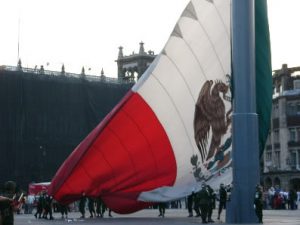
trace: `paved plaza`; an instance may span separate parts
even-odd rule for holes
[[[24,225],[28,224],[37,225],[48,225],[52,224],[56,225],[61,224],[87,225],[90,224],[113,225],[152,225],[156,224],[165,225],[190,225],[201,224],[201,219],[196,217],[188,218],[187,215],[188,215],[187,210],[183,209],[167,209],[166,211],[165,218],[158,217],[158,210],[152,209],[147,209],[131,214],[127,215],[123,215],[112,213],[113,218],[108,218],[106,214],[104,218],[92,218],[80,219],[80,214],[72,212],[69,215],[68,219],[62,219],[59,213],[54,213],[55,220],[36,219],[32,214],[25,214],[15,215],[15,225]],[[300,225],[300,210],[264,210],[264,224],[277,225],[277,224],[292,225]],[[224,211],[220,222],[216,219],[218,211],[214,210],[213,217],[215,224],[224,224],[225,217],[224,219],[225,212]]]

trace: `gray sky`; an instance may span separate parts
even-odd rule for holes
[[[300,40],[299,42],[300,32],[299,25],[300,19],[299,15],[300,7],[300,0],[268,0],[269,21],[270,29],[271,42],[272,54],[272,65],[273,69],[279,69],[283,63],[287,63],[289,67],[300,66],[300,60],[299,56],[300,48]]]
[[[31,67],[43,65],[47,69],[60,71],[63,62],[67,72],[80,73],[81,67],[85,65],[86,73],[99,75],[102,67],[107,76],[117,77],[117,66],[114,61],[117,57],[119,46],[123,46],[125,55],[131,54],[133,51],[138,52],[139,48],[139,42],[144,41],[146,51],[153,50],[156,54],[161,51],[181,13],[190,0],[0,0],[1,5],[0,22],[1,31],[0,40],[0,65],[16,65],[18,54],[18,33],[20,33],[19,41],[20,45],[19,52],[24,67]],[[273,69],[279,69],[282,63],[286,63],[290,66],[300,66],[298,54],[300,47],[299,40],[300,34],[298,13],[300,8],[300,0],[268,0],[272,51],[272,59]]]

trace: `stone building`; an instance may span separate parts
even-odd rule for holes
[[[118,65],[118,79],[105,76],[102,68],[101,76],[87,75],[83,66],[80,74],[67,73],[63,64],[60,71],[47,71],[42,64],[40,68],[28,68],[22,67],[22,63],[19,59],[17,67],[12,66],[0,65],[0,163],[1,167],[0,174],[0,187],[6,180],[15,180],[23,188],[27,188],[28,183],[50,181],[59,167],[73,150],[102,120],[134,85],[136,80],[141,76],[155,58],[154,51],[145,52],[144,43],[140,42],[139,54],[123,56],[122,46],[119,50],[119,55],[116,61]]]
[[[123,47],[119,47],[118,59],[116,60],[118,68],[118,79],[123,80],[135,81],[140,78],[152,62],[156,56],[153,51],[149,50],[148,52],[145,52],[144,45],[143,41],[140,44],[139,53],[134,53],[134,51],[131,55],[125,56],[123,54]]]
[[[270,133],[267,141],[263,159],[263,173],[262,177],[265,187],[276,186],[288,191],[290,188],[300,190],[300,67],[288,68],[287,64],[283,64],[281,69],[274,71],[273,78],[273,104]]]
[[[31,69],[22,67],[21,62],[16,67],[0,65],[0,163],[1,167],[0,172],[0,189],[2,188],[1,184],[8,180],[12,180],[16,181],[20,188],[26,190],[30,182],[45,182],[50,181],[59,167],[75,148],[105,117],[118,103],[123,97],[132,87],[135,83],[114,78],[106,77],[103,70],[100,76],[86,75],[83,67],[80,74],[67,73],[63,65],[61,71],[50,71],[43,68],[43,67]]]

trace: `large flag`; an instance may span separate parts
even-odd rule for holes
[[[221,183],[229,184],[232,180],[231,151],[232,136],[231,131],[231,116],[232,112],[231,95],[231,37],[230,32],[231,0],[192,0],[184,10],[164,48],[138,82],[104,120],[82,141],[59,169],[52,181],[49,191],[59,202],[68,203],[79,199],[83,195],[102,198],[109,208],[118,213],[128,213],[136,211],[156,202],[173,200],[186,196],[199,189],[200,183],[205,182],[216,188]]]

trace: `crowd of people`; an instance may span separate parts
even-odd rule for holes
[[[80,212],[80,218],[100,218],[104,217],[106,211],[108,217],[112,217],[112,212],[104,203],[100,198],[92,198],[87,196],[83,193],[80,200],[70,205],[64,205],[57,202],[44,191],[34,196],[23,196],[22,192],[16,190],[16,182],[9,181],[5,183],[4,188],[0,194],[0,225],[13,225],[14,212],[19,213],[23,210],[24,213],[33,214],[36,219],[45,219],[54,220],[53,212],[59,212],[62,218],[68,218],[69,211],[76,211]],[[200,217],[203,223],[213,223],[212,213],[215,208],[217,214],[216,220],[220,220],[223,209],[226,209],[226,203],[230,200],[231,186],[220,183],[218,190],[213,190],[209,185],[202,183],[200,190],[194,192],[185,198],[185,206],[188,212],[188,217]],[[292,189],[288,192],[281,190],[277,187],[264,190],[262,186],[257,184],[253,203],[256,215],[260,223],[262,223],[263,215],[263,209],[289,209],[293,210],[298,208],[297,204],[300,199],[300,193]],[[171,208],[182,208],[182,199],[166,203],[162,202],[153,205],[153,208],[158,208],[159,212],[159,217],[165,217],[166,209]]]
[[[68,218],[68,214],[71,210],[79,211],[81,215],[80,218],[87,218],[104,217],[105,212],[108,211],[108,217],[112,217],[112,212],[104,203],[100,198],[95,198],[87,197],[83,192],[81,199],[75,203],[70,208],[70,205],[64,205],[57,202],[51,196],[47,195],[47,191],[43,191],[33,197],[29,196],[24,197],[18,196],[19,199],[17,204],[13,203],[16,196],[16,184],[13,182],[8,182],[5,187],[6,193],[8,194],[0,194],[0,211],[1,209],[0,225],[13,225],[13,216],[15,212],[20,212],[22,208],[25,213],[31,214],[33,211],[35,219],[45,219],[54,220],[53,212],[61,212],[61,218]],[[217,193],[208,185],[202,184],[201,190],[192,194],[186,198],[186,206],[189,213],[189,217],[193,217],[193,210],[196,217],[201,217],[203,223],[214,222],[212,218],[212,212],[216,207],[216,200],[219,200],[218,217],[219,220],[222,210],[226,208],[226,202],[228,199],[228,191],[222,183],[220,186],[219,193]],[[182,208],[181,200],[164,203],[154,204],[154,209],[156,206],[159,210],[159,217],[165,217],[166,208]],[[4,220],[10,221],[6,223]],[[86,215],[88,210],[89,215]]]
[[[95,198],[87,197],[83,194],[79,202],[79,211],[81,214],[81,218],[86,218],[86,213],[85,215],[86,209],[86,201],[88,201],[88,209],[90,216],[88,217],[92,218],[97,217],[103,218],[106,211],[108,211],[108,216],[111,217],[112,217],[112,213],[111,209],[109,209],[101,199],[102,198]]]
[[[0,194],[0,201],[4,203],[0,203],[1,216],[0,225],[1,225],[4,217],[10,218],[12,222],[14,212],[20,213],[22,209],[24,213],[31,214],[33,211],[35,219],[45,219],[54,220],[53,212],[61,212],[61,218],[68,218],[68,213],[71,209],[69,205],[64,205],[57,202],[51,196],[47,194],[47,191],[42,191],[33,197],[34,196],[28,196],[20,198],[19,199],[18,207],[12,207],[15,198],[12,194],[16,195],[16,184],[13,182],[8,182],[6,190],[7,189],[10,195]],[[216,197],[217,196],[212,188],[208,185],[203,185],[202,189],[198,192],[194,193],[187,198],[187,206],[191,217],[194,209],[197,217],[201,216],[203,222],[213,222],[211,217],[212,211],[215,207]],[[80,218],[87,218],[104,217],[106,210],[108,213],[108,217],[112,217],[112,212],[104,203],[100,198],[95,198],[87,197],[83,192],[81,199],[77,202],[73,204],[73,210],[79,211],[81,215]],[[159,216],[164,217],[165,215],[166,208],[181,208],[181,200],[165,203],[153,204],[159,208]],[[220,193],[220,200],[219,217],[222,210],[226,206],[227,194],[223,185],[221,185]],[[10,211],[10,217],[6,216],[5,210]],[[85,215],[88,210],[89,215]],[[14,223],[2,223],[4,224],[12,224]],[[221,193],[224,190],[225,195]],[[192,207],[192,212],[190,209]]]
[[[287,209],[294,210],[298,208],[297,202],[299,202],[300,200],[300,192],[296,192],[296,190],[292,189],[288,191],[283,190],[278,186],[274,187],[271,187],[265,190],[263,198],[264,202],[264,209]]]
[[[52,202],[53,200],[52,196],[48,195],[46,191],[43,191],[38,197],[36,201],[36,207],[37,209],[35,215],[34,213],[35,218],[39,218],[39,219],[43,218],[44,219],[48,219],[48,215],[49,215],[49,219],[52,220],[54,219],[53,214],[52,216],[53,210],[53,206]]]
[[[218,193],[215,192],[209,185],[203,184],[202,184],[201,188],[198,192],[194,192],[190,195],[187,198],[187,208],[189,213],[188,217],[192,217],[194,216],[193,212],[195,212],[195,217],[201,217],[202,221],[202,223],[213,223],[212,215],[213,209],[216,209],[216,203],[217,199],[219,202],[218,211],[218,215],[217,219],[220,220],[220,216],[222,212],[222,210],[226,208],[226,203],[228,200],[229,196],[231,196],[227,193],[230,192],[230,188],[226,189],[224,184],[221,183],[220,186]]]
[[[106,207],[103,201],[99,198],[95,198],[87,197],[83,194],[79,201],[74,203],[73,205],[66,205],[53,201],[52,197],[48,195],[46,191],[44,191],[37,195],[35,199],[36,211],[34,215],[36,219],[48,219],[53,220],[54,218],[52,215],[53,211],[61,214],[61,219],[68,218],[68,213],[72,210],[79,211],[81,215],[80,218],[84,218],[89,217],[89,218],[104,217],[105,212],[108,211],[108,216],[112,218],[112,211]],[[85,215],[88,208],[89,216]]]
[[[61,218],[68,218],[68,214],[71,210],[70,205],[64,205],[57,202],[51,196],[47,194],[47,191],[42,191],[34,196],[24,196],[24,193],[18,189],[16,183],[12,181],[9,181],[4,184],[3,190],[0,190],[0,225],[14,225],[14,214],[23,212],[27,214],[32,214],[33,211],[35,211],[34,216],[37,219],[45,219],[54,220],[53,212],[61,212]],[[98,217],[104,217],[104,213],[108,210],[108,216],[112,218],[112,211],[106,207],[103,201],[99,198],[95,199],[87,197],[83,195],[81,199],[73,204],[73,210],[79,211],[81,214],[81,218],[85,218],[86,205],[86,201],[88,202],[87,204],[90,215],[89,218]]]

